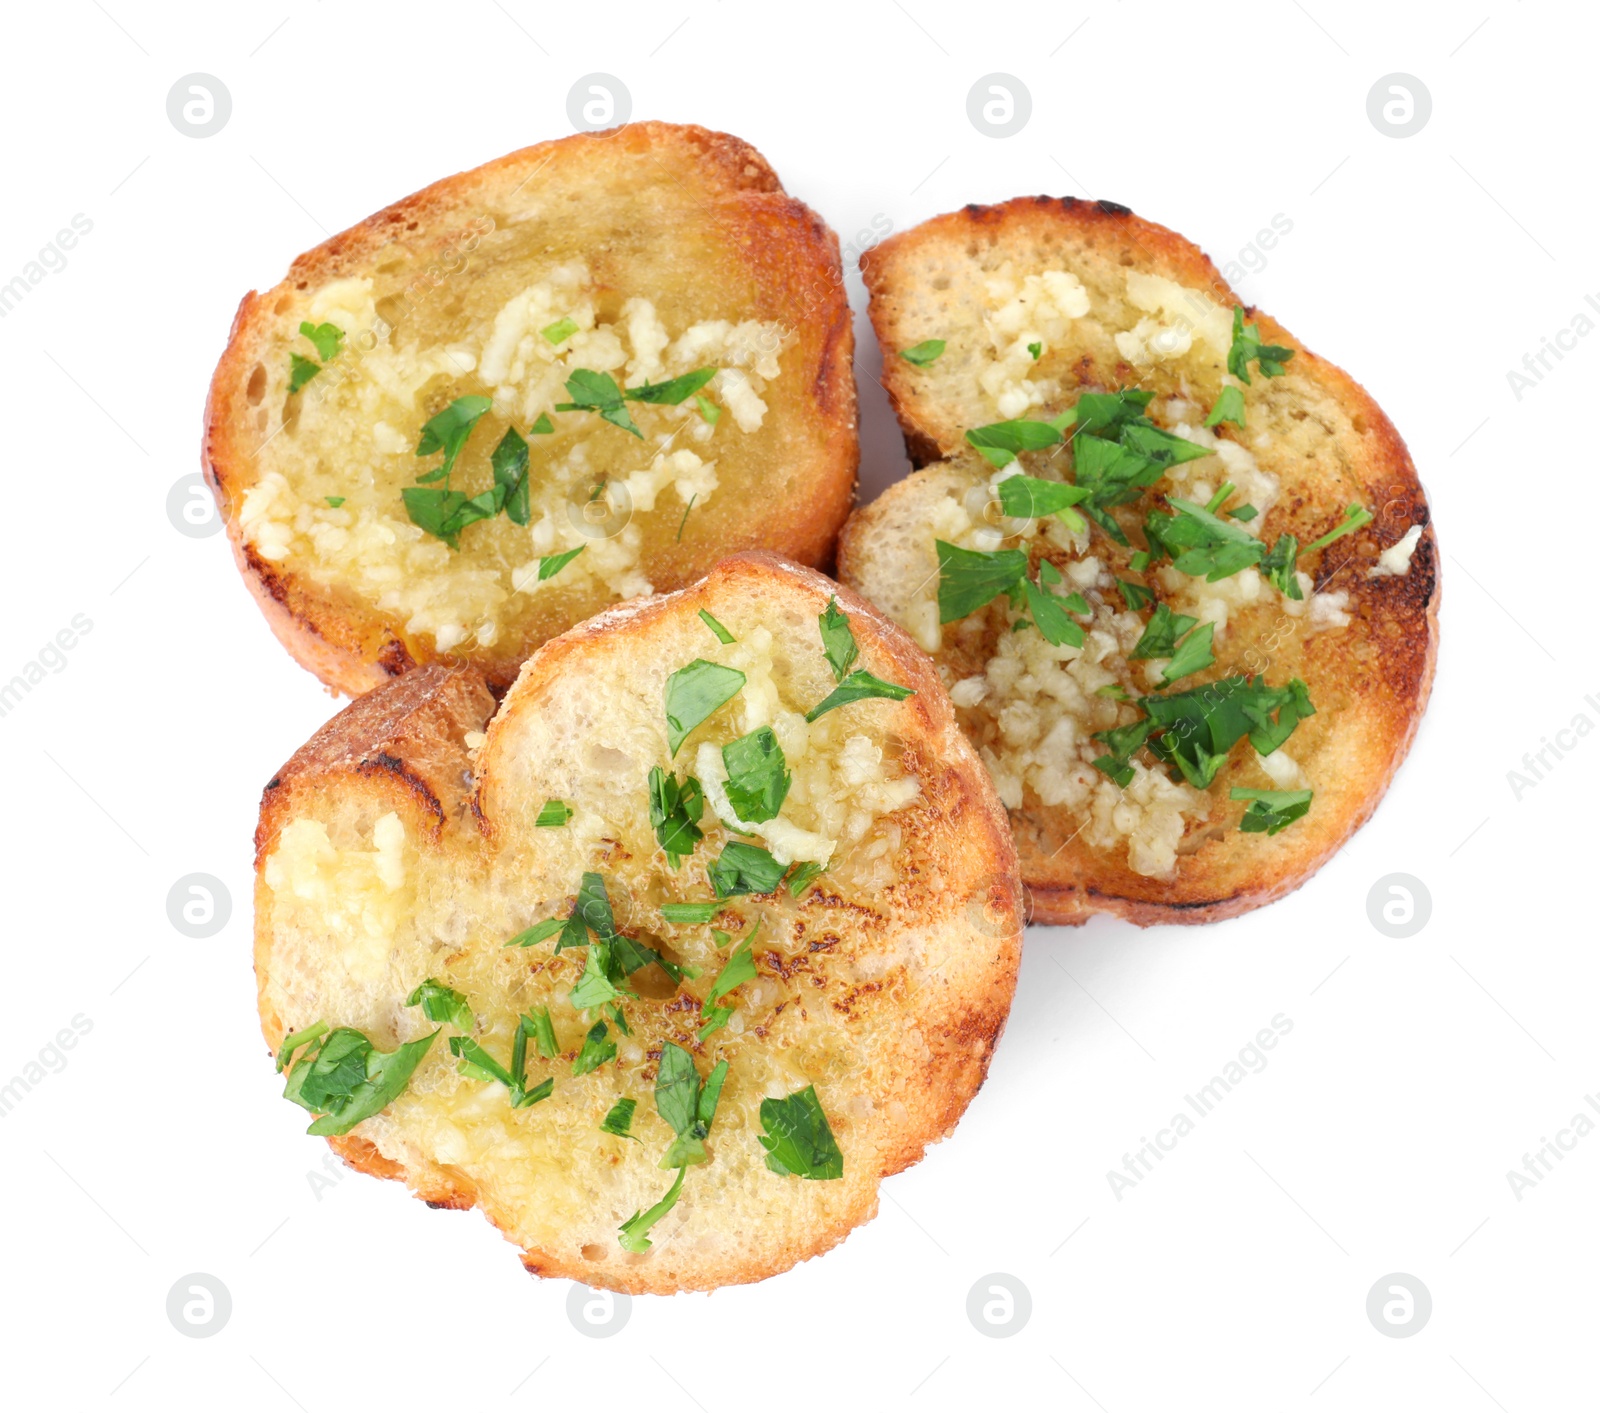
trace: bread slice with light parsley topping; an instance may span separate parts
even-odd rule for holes
[[[262,1027],[292,1098],[353,1167],[402,1181],[433,1205],[481,1208],[536,1272],[621,1291],[660,1293],[762,1279],[828,1249],[876,1211],[878,1185],[951,1131],[981,1084],[1011,1001],[1020,952],[1021,892],[1007,819],[927,657],[878,612],[818,574],[763,553],[728,559],[692,588],[619,606],[542,645],[498,706],[477,672],[423,667],[349,705],[296,754],[266,787],[258,826],[255,955]]]
[[[1372,813],[1409,748],[1429,695],[1437,647],[1438,556],[1426,497],[1400,435],[1362,387],[1236,296],[1193,243],[1112,203],[1037,197],[943,215],[885,241],[862,259],[888,389],[919,470],[851,517],[840,542],[839,577],[901,624],[934,656],[963,726],[989,766],[1011,817],[1034,920],[1073,923],[1106,911],[1140,924],[1218,920],[1274,900],[1304,882]]]
[[[744,141],[697,127],[648,122],[539,144],[431,185],[299,257],[276,288],[244,297],[209,392],[203,458],[243,575],[280,641],[330,688],[356,695],[420,663],[471,665],[502,691],[537,644],[619,600],[687,585],[730,552],[767,547],[805,564],[825,565],[852,500],[857,457],[851,326],[835,236],[815,213],[786,194],[768,163]]]

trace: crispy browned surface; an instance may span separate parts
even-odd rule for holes
[[[903,833],[891,886],[871,891],[826,876],[800,898],[730,899],[727,906],[760,915],[759,980],[785,997],[756,1029],[697,1042],[698,1002],[715,974],[629,1009],[644,1059],[557,1082],[555,1098],[515,1114],[517,1124],[564,1123],[562,1105],[586,1105],[585,1133],[621,1093],[638,1098],[640,1145],[612,1140],[602,1163],[576,1142],[563,1160],[588,1195],[558,1239],[522,1244],[528,1270],[640,1294],[759,1280],[828,1249],[876,1211],[879,1180],[912,1164],[951,1130],[982,1082],[1010,1004],[1020,953],[1021,899],[1010,832],[986,771],[961,735],[931,662],[898,629],[847,591],[838,591],[868,669],[917,690],[907,701],[849,708],[866,732],[887,731],[922,795],[892,816]],[[687,591],[628,603],[547,643],[531,657],[491,721],[493,702],[477,675],[425,666],[349,705],[292,758],[266,789],[257,836],[256,958],[263,1034],[271,1047],[305,1017],[281,1013],[273,998],[285,935],[265,872],[289,821],[315,818],[348,847],[393,810],[418,844],[418,892],[500,886],[534,900],[572,894],[577,878],[542,878],[555,832],[528,829],[529,806],[569,764],[538,734],[566,712],[594,713],[594,731],[578,749],[629,740],[593,683],[659,663],[673,668],[708,649],[702,606],[730,626],[816,617],[837,587],[819,575],[760,552],[731,558]],[[666,1185],[648,1129],[655,1060],[667,1039],[691,1049],[703,1075],[719,1056],[734,1065],[712,1137],[713,1163],[690,1171],[681,1230],[665,1222],[648,1256],[622,1257],[615,1247],[615,1221]],[[798,1061],[823,1093],[846,1163],[843,1179],[813,1183],[767,1173],[744,1114],[758,1097],[751,1074]],[[519,1199],[464,1163],[436,1160],[388,1112],[329,1142],[353,1168],[402,1181],[434,1206],[479,1207],[515,1240]],[[620,921],[649,922],[648,891],[702,897],[709,837],[679,875],[614,840],[589,865],[611,878]],[[517,1009],[530,1009],[577,978],[570,952],[552,964],[544,947],[503,954],[493,922],[477,923]],[[344,961],[330,942],[316,965],[336,988]],[[483,728],[490,738],[472,761],[462,737]],[[682,936],[672,936],[680,960],[702,962]],[[545,1210],[563,1194],[535,1191],[531,1205]],[[384,995],[370,1009],[387,1015],[399,998]],[[473,993],[480,1015],[499,1003]],[[908,950],[924,959],[915,972],[904,961]]]
[[[1101,911],[1141,924],[1216,921],[1275,900],[1302,884],[1370,816],[1409,749],[1431,689],[1438,641],[1439,564],[1427,500],[1406,446],[1385,414],[1350,376],[1307,350],[1272,317],[1247,307],[1262,340],[1296,349],[1285,376],[1268,380],[1257,374],[1251,391],[1274,438],[1261,463],[1278,475],[1283,491],[1259,532],[1268,544],[1287,531],[1307,544],[1341,519],[1344,505],[1357,500],[1375,513],[1374,522],[1301,563],[1324,589],[1348,590],[1352,623],[1344,630],[1310,634],[1265,605],[1238,618],[1217,645],[1217,666],[1183,681],[1186,688],[1239,672],[1260,673],[1275,685],[1297,675],[1306,681],[1318,713],[1298,727],[1289,745],[1317,790],[1310,814],[1276,836],[1240,833],[1230,787],[1271,785],[1235,755],[1211,788],[1212,812],[1184,835],[1176,878],[1155,880],[1133,873],[1122,856],[1075,838],[1081,822],[1063,807],[1047,807],[1030,793],[1011,815],[1034,921],[1076,924]],[[872,579],[899,584],[883,546],[916,534],[918,511],[948,485],[988,474],[963,445],[965,429],[991,420],[968,400],[964,345],[924,371],[895,355],[940,328],[967,329],[982,316],[970,296],[973,265],[1003,253],[1027,268],[1067,268],[1111,286],[1117,270],[1136,267],[1205,291],[1220,305],[1239,303],[1204,253],[1182,237],[1112,204],[1038,197],[944,215],[882,242],[862,259],[888,386],[915,461],[954,460],[915,474],[854,515],[840,541],[841,579],[863,593]],[[1088,318],[1074,362],[1060,372],[1065,395],[1026,415],[1045,419],[1071,406],[1079,389],[1102,390],[1139,382],[1139,372],[1120,357],[1108,333]],[[1377,555],[1413,523],[1426,526],[1406,575],[1368,578]],[[954,680],[983,669],[999,621],[976,648],[946,640],[938,658]],[[1149,497],[1122,521],[1130,532],[1142,521]],[[1171,391],[1146,371],[1139,386]],[[1100,536],[1093,552],[1104,555],[1110,544]]]
[[[569,241],[580,230],[584,254],[616,304],[632,293],[660,299],[663,285],[695,319],[772,320],[796,336],[783,352],[784,374],[768,389],[769,415],[752,458],[695,516],[680,539],[652,530],[643,562],[657,591],[687,585],[727,553],[770,547],[801,563],[826,567],[853,497],[857,457],[852,329],[834,234],[812,210],[788,196],[761,155],[739,138],[693,126],[639,122],[625,128],[538,144],[428,186],[298,257],[283,282],[264,294],[247,293],[239,308],[207,398],[202,464],[222,510],[240,571],[277,637],[299,662],[334,690],[357,695],[419,663],[441,661],[478,668],[496,691],[505,689],[530,650],[613,601],[600,586],[541,593],[536,602],[520,605],[493,646],[436,651],[431,637],[407,631],[405,614],[382,609],[343,586],[317,581],[306,562],[268,562],[246,541],[239,519],[244,495],[258,480],[265,422],[258,369],[264,360],[288,361],[284,324],[307,292],[340,277],[374,274],[402,305],[431,319],[452,308],[533,215]],[[603,227],[585,194],[603,188],[610,202]],[[549,215],[558,202],[572,217]]]

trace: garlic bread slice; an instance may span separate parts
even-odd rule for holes
[[[500,692],[535,646],[614,602],[691,583],[727,553],[767,547],[805,564],[826,564],[852,499],[857,456],[851,329],[835,236],[809,208],[787,195],[764,158],[740,139],[692,126],[643,123],[539,144],[425,188],[298,258],[280,285],[243,299],[209,393],[203,458],[244,577],[282,643],[331,688],[356,695],[420,663],[473,666]]]
[[[618,607],[544,644],[497,707],[479,673],[423,667],[347,706],[266,787],[257,835],[256,960],[262,1028],[295,1099],[353,1167],[402,1181],[435,1206],[478,1207],[521,1249],[528,1270],[621,1291],[659,1293],[761,1279],[831,1247],[876,1211],[878,1184],[950,1132],[980,1084],[1009,1007],[1020,953],[1021,891],[1005,814],[925,655],[878,613],[818,574],[761,553],[730,558],[691,588]]]
[[[1009,810],[1034,920],[1073,923],[1106,911],[1140,924],[1211,921],[1264,904],[1297,887],[1369,817],[1408,750],[1429,695],[1437,647],[1438,556],[1426,497],[1400,435],[1360,385],[1233,294],[1197,246],[1115,204],[1037,197],[941,216],[887,240],[862,258],[888,388],[919,470],[851,517],[839,545],[840,578],[898,622],[930,653]]]

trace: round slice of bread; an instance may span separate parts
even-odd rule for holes
[[[1114,204],[1036,197],[941,216],[885,241],[862,259],[888,387],[919,471],[852,516],[840,542],[840,576],[929,650],[1010,811],[1033,920],[1073,924],[1105,911],[1142,925],[1223,919],[1276,899],[1304,882],[1371,814],[1408,750],[1429,695],[1437,649],[1438,553],[1426,499],[1409,454],[1390,420],[1348,375],[1305,349],[1278,322],[1250,307],[1242,313],[1261,344],[1290,351],[1243,364],[1249,382],[1228,371],[1238,299],[1198,247]],[[1094,523],[1076,531],[1059,516],[1008,516],[1000,483],[1019,471],[1040,481],[1075,482],[1081,465],[1078,399],[1122,390],[1149,396],[1145,420],[1210,452],[1171,466],[1130,503],[1102,508],[1127,544]],[[1146,719],[1142,698],[1209,689],[1216,704],[1241,677],[1270,689],[1301,680],[1315,709],[1275,751],[1236,741],[1212,783],[1190,783],[1171,762],[1136,750],[1119,786],[1104,733]],[[1374,518],[1320,548],[1299,551],[1295,599],[1255,565],[1217,579],[1182,572],[1144,534],[1148,512],[1170,513],[1172,496],[1203,508],[1228,487],[1219,514],[1272,549],[1288,534],[1308,548],[1360,506]],[[1084,642],[1051,644],[1032,621],[1023,588],[941,624],[939,541],[977,552],[1025,550],[1033,588],[1083,596],[1087,612],[1069,613]],[[1166,682],[1169,656],[1135,656],[1156,613],[1211,626],[1213,664]],[[966,432],[1018,420],[1061,426],[1003,468],[983,457]],[[1234,789],[1313,793],[1309,813],[1246,833],[1244,816],[1274,807],[1231,797]],[[1235,390],[1244,423],[1205,423],[1227,388]]]
[[[355,696],[421,663],[472,666],[501,692],[534,647],[615,602],[692,583],[726,554],[761,547],[824,568],[851,504],[858,457],[851,326],[836,237],[816,214],[787,195],[764,158],[741,139],[695,127],[648,122],[539,144],[427,187],[297,258],[279,286],[244,297],[209,392],[203,456],[242,573],[280,641],[329,687]],[[470,426],[445,477],[451,417]]]
[[[523,1252],[528,1270],[621,1291],[659,1293],[759,1280],[829,1248],[876,1211],[878,1185],[950,1132],[981,1083],[1008,1010],[1019,963],[1022,897],[1006,815],[926,656],[876,611],[814,572],[756,552],[728,559],[692,588],[619,606],[541,646],[498,706],[477,672],[423,667],[349,705],[292,758],[265,789],[258,830],[255,953],[262,1030],[270,1046],[319,1023],[360,1032],[383,1055],[440,1031],[400,1093],[330,1143],[357,1169],[402,1181],[433,1205],[480,1208]],[[655,1101],[666,1047],[706,1085],[727,1065],[701,1163],[687,1167],[676,1203],[648,1229],[648,1249],[624,1250],[618,1228],[667,1197],[676,1173],[662,1164],[679,1130]],[[769,1161],[762,1138],[812,1090],[843,1163],[838,1175],[802,1176]],[[790,782],[777,816],[743,802],[737,835],[719,817],[749,780],[720,749],[770,727]],[[703,781],[702,836],[673,868],[651,825],[653,768]],[[839,686],[818,621],[836,597],[859,653],[843,680],[863,670],[914,695],[861,698],[806,720]],[[701,723],[672,696],[685,737],[670,751],[666,707],[674,675],[698,661],[743,674],[743,686]],[[510,1067],[521,1017],[552,1024],[553,1055],[527,1040],[523,1096],[552,1080],[550,1095],[517,1108],[510,1084],[460,1069],[477,1051]],[[558,933],[526,946],[506,944],[551,919],[569,919],[582,902],[593,928],[573,947]],[[766,850],[785,882],[766,876],[714,889],[711,871]],[[428,979],[458,994],[465,1009],[438,1023],[407,999]],[[603,1000],[609,956],[619,1009]],[[663,905],[700,904],[691,921]],[[639,947],[660,961],[620,960]],[[290,1083],[312,1050],[291,1057]]]

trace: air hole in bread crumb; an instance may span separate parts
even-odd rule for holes
[[[287,313],[293,302],[289,296],[285,295],[280,298],[274,307],[274,313],[281,314]],[[304,288],[303,284],[299,287]]]
[[[409,231],[418,229],[418,221],[412,221],[407,223],[405,229]]]
[[[604,1247],[598,1244],[586,1244],[581,1249],[581,1254],[584,1260],[591,1262],[600,1262],[604,1260],[606,1253]]]
[[[1355,432],[1360,435],[1365,436],[1368,431],[1368,427],[1365,417],[1357,413],[1352,420],[1352,425]]]
[[[253,407],[260,404],[264,396],[266,385],[266,370],[262,364],[258,363],[254,366],[247,383],[246,392],[248,401]]]
[[[932,289],[939,292],[947,291],[950,287],[951,281],[948,276],[938,276],[931,283]]]

